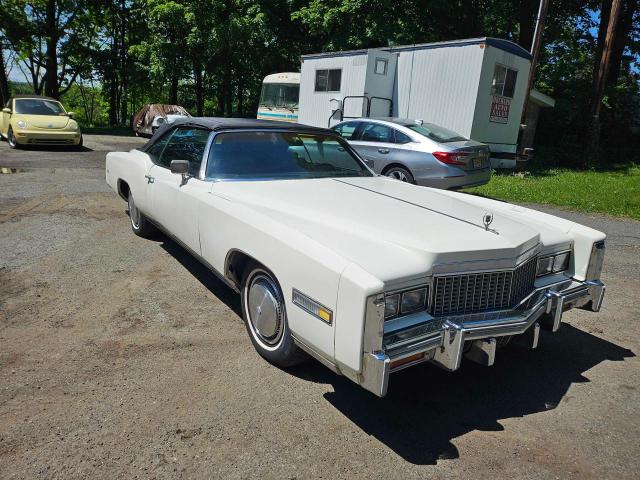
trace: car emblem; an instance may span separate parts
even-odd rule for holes
[[[483,215],[483,222],[485,229],[485,230],[489,230],[489,227],[493,221],[493,214],[489,212],[485,212]]]
[[[53,123],[52,125],[51,123],[47,125],[47,128],[53,128]]]

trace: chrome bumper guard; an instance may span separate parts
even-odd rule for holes
[[[365,388],[380,396],[385,396],[390,373],[430,360],[449,371],[458,370],[463,356],[488,366],[493,365],[498,337],[517,336],[531,348],[537,348],[540,327],[556,332],[560,327],[563,312],[571,308],[584,308],[596,312],[600,310],[606,287],[601,281],[580,281],[569,279],[535,290],[513,309],[500,311],[448,317],[433,317],[423,312],[424,321],[398,332],[385,332],[382,350],[364,353],[362,372],[359,383]]]

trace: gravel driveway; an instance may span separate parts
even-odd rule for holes
[[[285,372],[268,364],[254,352],[239,315],[239,298],[177,245],[166,239],[144,240],[131,234],[123,202],[104,184],[104,151],[131,148],[143,142],[135,138],[86,136],[84,152],[34,150],[13,152],[0,142],[0,166],[27,170],[0,176],[0,478],[385,478],[520,478],[633,479],[640,469],[640,360],[640,326],[637,303],[640,295],[640,222],[543,209],[605,231],[609,235],[603,279],[609,287],[602,312],[570,311],[558,334],[542,334],[539,350],[529,351],[513,346],[498,352],[495,365],[488,369],[466,361],[456,373],[446,373],[428,364],[393,374],[386,399],[377,398],[313,361]]]

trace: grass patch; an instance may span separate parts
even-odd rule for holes
[[[465,190],[468,192],[502,200],[523,203],[538,203],[565,207],[586,212],[595,212],[628,217],[640,220],[640,165],[631,165],[619,169],[578,171],[563,169],[546,169],[529,172],[495,172],[490,182],[486,185]]]

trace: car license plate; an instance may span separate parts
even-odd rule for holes
[[[475,158],[473,161],[473,167],[477,169],[482,168],[483,166],[483,159],[481,158]]]

